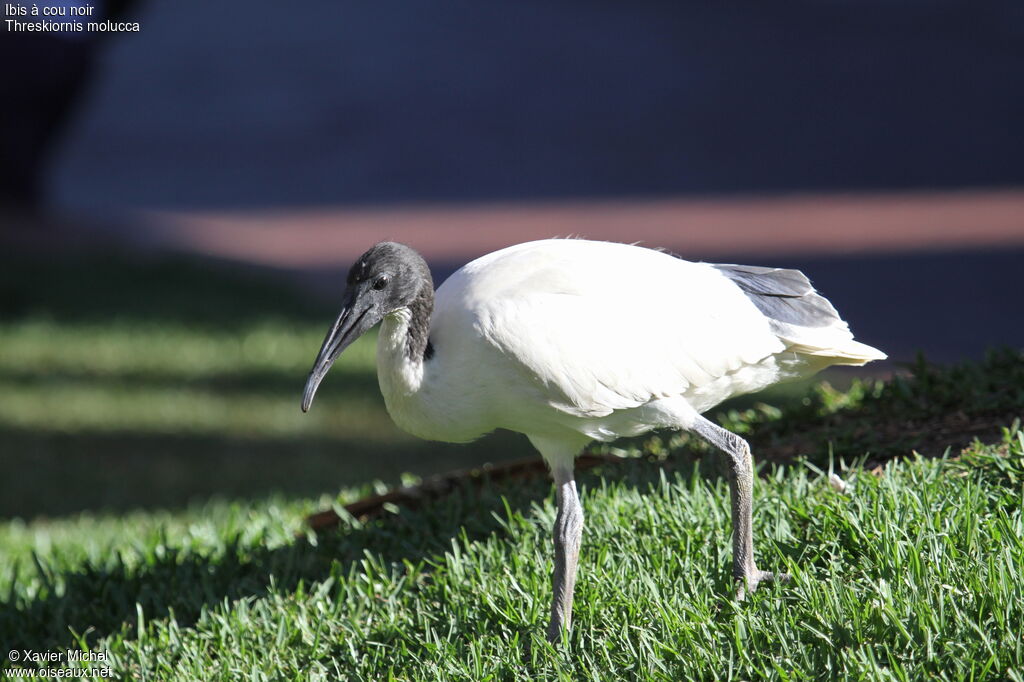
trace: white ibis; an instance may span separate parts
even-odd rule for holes
[[[692,431],[729,455],[734,571],[740,600],[764,581],[789,577],[759,570],[754,561],[752,531],[752,465],[749,447],[745,440],[700,415],[729,397],[759,390],[780,381],[806,377],[829,365],[861,365],[887,356],[876,349],[855,341],[846,324],[799,270],[689,262],[662,252],[625,244],[556,238],[512,246],[474,260],[449,277],[435,293],[427,264],[415,250],[399,243],[381,242],[362,255],[349,271],[340,314],[324,340],[305,387],[301,409],[308,410],[320,382],[342,350],[380,321],[377,357],[379,383],[389,413],[398,426],[419,438],[466,443],[500,427],[525,434],[550,466],[555,485],[558,511],[554,529],[553,601],[547,636],[553,641],[569,628],[584,515],[574,483],[574,458],[591,440],[608,441],[661,428]]]

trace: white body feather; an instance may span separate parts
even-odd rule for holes
[[[409,359],[404,347],[409,314],[402,310],[384,319],[378,345],[378,376],[389,413],[401,428],[424,439],[466,442],[501,427],[527,434],[549,461],[573,457],[586,442],[635,435],[657,427],[688,428],[694,416],[735,395],[756,391],[779,381],[807,376],[835,363],[859,365],[886,355],[857,341],[832,307],[795,271],[691,263],[657,251],[622,244],[576,240],[546,240],[516,245],[479,258],[454,273],[437,291],[430,332],[434,356],[423,364]],[[781,284],[778,293],[756,290]]]

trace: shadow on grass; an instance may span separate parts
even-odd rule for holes
[[[12,253],[0,259],[0,319],[9,321],[32,316],[46,316],[66,322],[108,323],[117,319],[130,319],[136,322],[172,323],[220,329],[236,329],[256,321],[271,318],[329,324],[333,319],[333,303],[308,294],[272,272],[203,259],[161,254],[122,253],[115,251],[82,255],[67,253]],[[343,282],[343,273],[338,273],[339,287]]]
[[[441,444],[411,439],[406,443],[384,443],[353,439],[308,437],[243,439],[218,436],[143,433],[111,435],[28,431],[2,429],[0,440],[5,445],[4,468],[10,474],[0,481],[0,517],[26,518],[66,515],[84,511],[121,512],[136,509],[173,509],[211,498],[257,499],[273,494],[315,498],[322,494],[334,495],[339,488],[363,485],[377,479],[396,485],[404,472],[424,476],[450,470],[503,462],[533,453],[528,442],[519,435],[503,431],[468,445]]]
[[[294,397],[294,406],[298,408],[306,376],[298,372],[252,369],[234,373],[216,373],[198,377],[182,377],[173,371],[126,371],[97,373],[89,370],[62,369],[41,374],[34,371],[3,367],[0,371],[0,383],[25,388],[54,386],[98,389],[130,386],[132,390],[151,391],[187,389],[221,394],[227,398],[242,398],[258,394]],[[321,395],[345,399],[377,396],[379,389],[376,373],[371,372],[337,372],[332,374]],[[315,354],[315,349],[311,354],[310,365]]]

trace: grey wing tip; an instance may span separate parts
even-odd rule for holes
[[[764,316],[776,323],[796,327],[819,328],[833,326],[845,326],[834,306],[824,297],[817,293],[806,276],[798,270],[752,266],[728,265],[714,265],[717,269],[743,291]]]

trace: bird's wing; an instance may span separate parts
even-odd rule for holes
[[[559,245],[532,252],[520,250],[517,257],[492,259],[476,272],[470,267],[466,302],[475,311],[477,332],[514,362],[533,384],[541,386],[551,405],[579,416],[604,416],[615,410],[639,406],[656,398],[678,395],[786,349],[766,318],[740,288],[711,265],[686,262],[659,252],[622,245],[590,242],[566,242],[586,246],[563,248]]]

